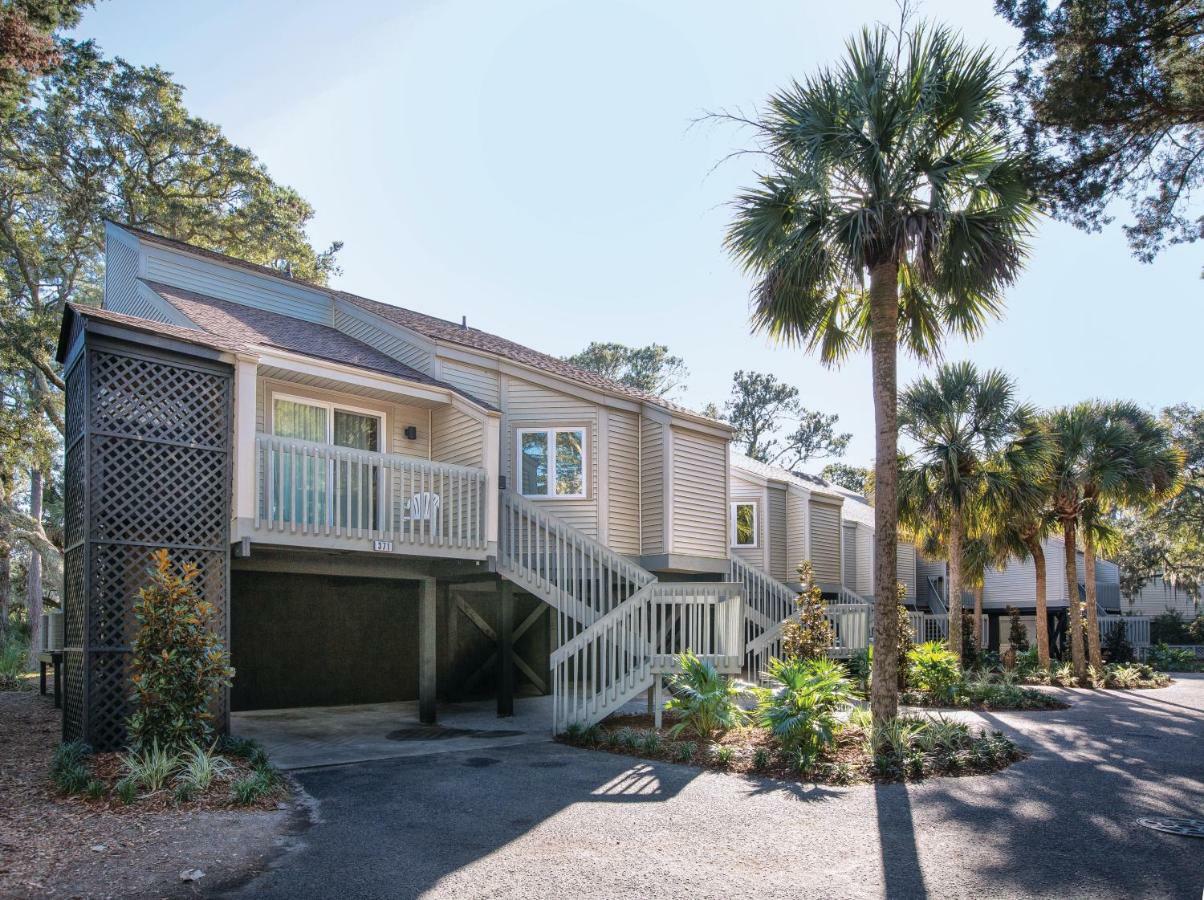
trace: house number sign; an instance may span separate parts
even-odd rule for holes
[[[393,542],[388,540],[373,540],[373,550],[378,551],[389,552],[393,551]]]

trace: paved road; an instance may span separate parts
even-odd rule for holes
[[[1204,816],[1204,676],[1188,676],[1167,690],[1108,694],[1068,691],[1069,711],[985,716],[1033,752],[1031,758],[998,775],[841,789],[789,786],[546,744],[383,761],[301,772],[300,781],[319,803],[320,822],[301,835],[302,848],[278,857],[273,868],[236,890],[238,896],[261,898],[356,897],[783,897],[1200,897],[1204,879],[1204,841],[1140,828],[1134,820],[1145,815]]]

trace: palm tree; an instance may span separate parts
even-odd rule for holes
[[[916,444],[916,450],[902,460],[899,475],[899,509],[901,518],[907,523],[938,522],[944,524],[948,566],[949,646],[956,655],[962,655],[962,591],[967,537],[971,525],[991,518],[1030,494],[1030,484],[1040,478],[1045,462],[1045,443],[1037,424],[1037,413],[1030,405],[1017,403],[1013,381],[998,369],[980,373],[971,362],[940,366],[934,378],[921,377],[899,396],[899,431]]]
[[[1183,464],[1182,454],[1174,445],[1171,434],[1159,420],[1132,402],[1115,401],[1110,403],[1094,404],[1096,415],[1095,433],[1103,437],[1092,445],[1092,464],[1085,467],[1086,481],[1083,486],[1083,503],[1081,514],[1084,556],[1084,579],[1089,661],[1097,669],[1102,667],[1096,587],[1095,556],[1101,537],[1115,541],[1115,531],[1106,517],[1117,505],[1140,506],[1154,504],[1167,497],[1175,489]],[[1113,464],[1115,454],[1120,456],[1121,466]],[[1119,442],[1108,440],[1115,431],[1119,438]]]
[[[1053,527],[1046,513],[1051,499],[1048,490],[1049,481],[1045,479],[1034,479],[1030,486],[1034,489],[1025,496],[1012,496],[1000,511],[992,529],[995,542],[1008,556],[1023,560],[1032,558],[1035,572],[1034,599],[1036,623],[1036,645],[1039,665],[1047,669],[1051,660],[1047,597],[1047,563],[1044,551],[1044,539],[1050,535]]]
[[[895,611],[897,516],[896,358],[899,342],[922,359],[937,354],[946,332],[975,337],[1001,309],[1003,292],[1020,271],[1035,210],[1023,159],[1012,153],[994,112],[1006,86],[1004,68],[987,49],[970,49],[947,28],[919,26],[893,39],[887,28],[867,29],[848,43],[844,62],[772,95],[765,113],[753,122],[767,167],[758,186],[741,194],[725,241],[730,253],[756,279],[751,298],[753,328],[779,341],[815,350],[830,365],[868,346],[871,355],[876,434],[875,492],[876,616],[882,639],[875,657],[871,704],[874,721],[880,725],[897,713],[897,618]]]

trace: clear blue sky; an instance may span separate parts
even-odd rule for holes
[[[211,2],[200,4],[107,0],[85,14],[77,35],[95,38],[108,54],[169,69],[185,87],[188,107],[258,154],[275,178],[298,189],[318,210],[310,232],[316,244],[343,239],[341,288],[488,329],[557,355],[574,352],[592,340],[666,343],[692,370],[684,402],[695,407],[726,397],[735,368],[770,371],[801,388],[808,406],[840,414],[842,427],[855,433],[847,461],[867,464],[873,446],[868,359],[829,371],[801,352],[771,346],[747,329],[747,282],[721,250],[729,198],[752,178],[749,160],[713,165],[746,138],[732,129],[689,125],[706,110],[756,106],[774,89],[838,57],[844,39],[863,24],[897,17],[894,2],[576,2],[572,0],[397,2]],[[1201,370],[1204,285],[1200,246],[1175,248],[1148,266],[1132,260],[1118,224],[1092,236],[1049,221],[1041,226],[1026,273],[1009,297],[1006,317],[974,345],[952,344],[947,355],[1007,369],[1031,401],[1050,406],[1093,396],[1132,398],[1152,408],[1183,400],[1204,403]],[[929,1],[920,11],[1010,53],[1015,33],[993,16],[991,0]],[[917,365],[901,360],[901,382],[915,376]]]

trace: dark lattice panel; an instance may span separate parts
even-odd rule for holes
[[[64,681],[63,692],[63,740],[70,741],[82,738],[84,734],[84,707],[83,664],[84,655],[82,651],[68,649],[64,651],[63,672]]]
[[[229,392],[229,378],[198,372],[193,369],[167,366],[156,360],[106,353],[90,355],[90,424],[93,431],[125,435],[144,439],[226,450],[228,437],[227,411]]]
[[[64,472],[65,536],[63,605],[64,609],[63,740],[73,740],[83,737],[85,730],[84,668],[87,606],[86,489],[86,449],[84,440],[86,403],[86,366],[78,361],[67,371],[65,406],[65,439],[66,455]]]
[[[230,504],[230,418],[231,372],[228,368],[173,354],[133,353],[87,345],[83,364],[77,365],[68,380],[68,410],[74,426],[83,429],[82,440],[69,441],[66,464],[68,545],[75,538],[82,542],[65,560],[67,646],[82,651],[64,681],[72,698],[64,707],[64,736],[81,736],[99,750],[122,746],[130,708],[129,651],[137,632],[132,609],[139,589],[146,584],[154,550],[166,546],[176,566],[191,561],[201,569],[196,586],[216,609],[214,626],[227,639],[228,523]],[[224,728],[227,707],[224,696],[214,711]]]

